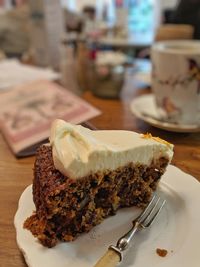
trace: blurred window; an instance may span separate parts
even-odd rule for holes
[[[129,9],[128,16],[128,27],[131,32],[142,33],[144,33],[155,30],[154,29],[154,0],[129,0],[129,6],[128,11]]]
[[[79,12],[83,10],[84,6],[91,6],[96,7],[96,12],[98,20],[105,20],[108,24],[112,25],[117,23],[118,18],[118,14],[127,14],[127,19],[125,17],[127,26],[130,32],[143,33],[149,32],[154,30],[158,25],[160,21],[161,2],[165,0],[61,0],[62,4],[70,10],[74,12]],[[119,9],[127,10],[120,13]]]

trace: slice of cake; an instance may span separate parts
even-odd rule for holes
[[[73,241],[80,233],[87,232],[93,227],[101,222],[105,218],[116,213],[117,209],[124,207],[134,206],[143,207],[151,200],[152,193],[156,188],[159,180],[171,160],[173,153],[173,145],[161,139],[152,137],[150,134],[143,135],[130,131],[112,130],[108,131],[104,130],[92,131],[79,125],[73,125],[57,119],[52,125],[50,141],[50,145],[42,145],[37,151],[34,169],[33,192],[33,198],[36,208],[36,212],[24,222],[24,227],[30,230],[41,242],[44,246],[51,247],[55,245],[59,240],[64,241]]]

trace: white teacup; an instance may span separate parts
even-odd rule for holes
[[[159,115],[167,121],[182,124],[189,124],[200,125],[200,41],[188,40],[175,40],[173,41],[168,41],[158,42],[153,45],[151,51],[152,67],[152,89],[154,94]]]

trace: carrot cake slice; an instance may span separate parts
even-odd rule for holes
[[[159,181],[171,160],[173,155],[173,145],[157,137],[153,137],[149,134],[143,135],[131,131],[117,130],[99,130],[93,131],[78,125],[73,125],[62,120],[56,120],[52,126],[50,140],[50,144],[40,146],[37,152],[34,168],[33,191],[33,198],[36,208],[34,214],[25,221],[24,227],[30,230],[34,236],[38,238],[43,245],[48,247],[52,247],[56,245],[58,241],[72,241],[81,233],[90,231],[92,227],[100,223],[110,215],[114,215],[119,208],[132,206],[143,207],[150,201],[152,194],[156,189]]]

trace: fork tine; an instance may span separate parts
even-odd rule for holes
[[[140,222],[142,220],[142,216],[143,218],[147,213],[149,210],[149,209],[154,201],[156,197],[156,195],[153,195],[152,199],[151,200],[144,210],[143,211],[134,221],[136,221]]]
[[[148,227],[152,225],[158,215],[162,209],[166,202],[166,200],[162,200],[162,203],[159,208],[155,213],[150,220],[145,226],[146,227]]]
[[[148,220],[151,216],[155,210],[160,200],[160,197],[156,198],[158,199],[155,199],[154,203],[151,205],[151,209],[148,210],[148,212],[145,217],[143,215],[144,219],[143,217],[142,220],[140,222],[141,224],[146,221],[148,221]]]

